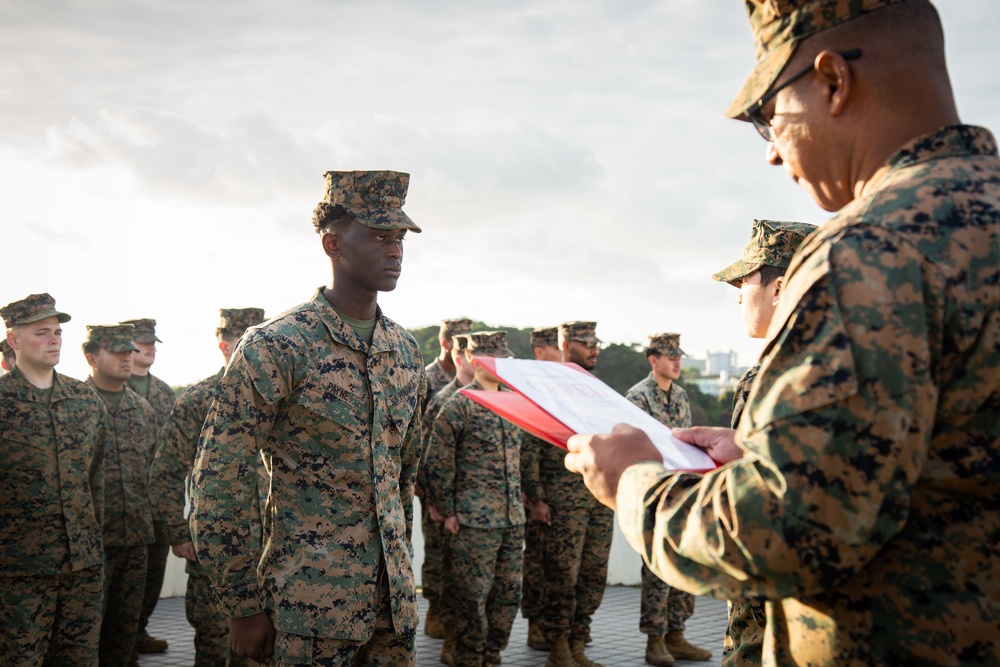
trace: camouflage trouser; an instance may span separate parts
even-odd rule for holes
[[[148,621],[154,610],[162,590],[165,573],[166,564],[170,550],[169,545],[162,536],[156,535],[156,542],[147,546],[147,564],[145,585],[139,621],[139,631],[137,637],[137,642],[147,635],[146,628]]]
[[[544,524],[529,520],[525,527],[525,543],[523,567],[521,612],[523,617],[530,620],[538,619],[541,615],[544,588],[544,570],[543,566],[544,542],[548,527]]]
[[[762,651],[766,622],[766,614],[764,601],[729,601],[729,616],[723,651],[722,664],[729,667],[762,665]]]
[[[105,547],[104,612],[100,640],[100,665],[127,665],[135,647],[139,629],[139,618],[142,605],[146,573],[147,555],[146,545],[120,547]]]
[[[436,607],[438,600],[442,597],[444,557],[442,538],[444,532],[442,523],[436,522],[431,519],[430,511],[421,502],[421,525],[424,543],[424,560],[421,570],[422,596],[427,599],[431,605]]]
[[[453,536],[443,530],[443,523],[440,535],[441,571],[441,587],[442,593],[437,602],[437,614],[440,621],[446,626],[453,626],[454,618],[452,601],[454,593],[446,588],[451,585],[450,575],[451,567],[451,540]]]
[[[71,667],[97,667],[104,589],[104,566],[99,564],[79,571],[63,574],[35,576],[0,576],[0,665],[35,667],[47,664]]]
[[[185,598],[186,618],[194,630],[195,667],[247,667],[258,664],[248,659],[231,656],[229,644],[229,618],[220,607],[209,578],[203,567],[195,563],[188,562],[186,569],[188,576]]]
[[[545,579],[544,605],[542,610],[541,627],[547,641],[553,643],[561,637],[584,638],[589,636],[592,615],[600,605],[606,585],[608,562],[613,531],[613,512],[596,501],[584,507],[563,507],[550,504],[551,524],[546,530],[544,563]]]
[[[372,637],[366,642],[301,636],[278,631],[275,640],[274,655],[271,663],[272,667],[286,667],[294,665],[315,665],[319,667],[352,667],[357,666],[416,667],[415,634],[396,634],[393,627],[390,597],[387,578],[383,571],[380,596],[381,608],[373,629]]]
[[[456,644],[454,654],[456,667],[478,667],[484,659],[497,659],[509,640],[512,625],[517,613],[520,596],[524,533],[523,524],[501,528],[478,528],[461,526],[457,535],[450,536],[451,559],[448,580],[456,633]]]
[[[640,623],[640,632],[649,635],[664,635],[670,630],[684,630],[686,620],[692,616],[694,611],[694,595],[670,586],[654,574],[643,563],[641,576],[642,584]]]

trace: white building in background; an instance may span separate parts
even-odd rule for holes
[[[719,375],[724,372],[727,376],[740,376],[737,353],[734,351],[726,352],[707,352],[707,363],[704,375]]]

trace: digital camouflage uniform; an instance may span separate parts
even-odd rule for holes
[[[0,542],[0,664],[33,666],[47,664],[93,667],[97,665],[104,580],[102,530],[104,511],[104,460],[107,432],[107,415],[102,402],[88,385],[55,372],[53,386],[45,390],[34,387],[17,368],[0,378]],[[0,309],[7,328],[57,316],[62,323],[70,317],[55,310],[55,301],[47,294],[37,294]]]
[[[787,269],[795,252],[809,234],[816,230],[816,226],[806,223],[783,221],[753,220],[751,236],[741,259],[713,275],[713,279],[726,282],[740,289],[743,279],[755,273],[765,265],[781,269]],[[766,615],[763,600],[730,600],[728,604],[728,620],[723,652],[723,664],[727,667],[749,667],[761,664]],[[758,361],[747,370],[738,382],[735,392],[731,423],[732,429],[737,427],[754,380],[760,369]]]
[[[565,450],[533,438],[526,444],[526,454],[530,460],[537,461],[540,493],[537,497],[528,497],[528,501],[544,500],[550,507],[552,525],[544,527],[544,602],[539,622],[546,640],[552,645],[559,637],[582,642],[589,638],[591,621],[602,600],[607,581],[608,562],[613,532],[613,512],[597,501],[584,484],[582,476],[565,469]],[[559,338],[587,343],[596,341],[595,330],[596,324],[592,322],[568,322],[560,326]]]
[[[220,384],[205,426],[193,476],[191,525],[200,562],[206,565],[228,615],[241,618],[267,609],[278,633],[367,643],[382,612],[389,609],[396,634],[412,636],[417,624],[414,581],[407,538],[412,519],[413,487],[420,455],[419,408],[425,389],[419,350],[411,335],[379,312],[372,345],[367,345],[344,323],[318,289],[313,299],[246,333]],[[260,520],[256,513],[257,476],[239,472],[255,470],[260,451],[271,476],[262,545],[253,540]]]
[[[544,569],[543,565],[544,543],[547,526],[531,520],[529,516],[525,528],[525,546],[522,573],[522,590],[521,613],[524,618],[533,621],[540,617],[543,603],[544,587]],[[536,501],[543,495],[540,487],[537,456],[543,446],[551,446],[528,433],[524,433],[522,448],[522,486],[527,500]],[[533,329],[530,335],[531,348],[550,346],[558,349],[558,327],[553,327]]]
[[[420,581],[423,595],[430,607],[427,612],[428,620],[436,616],[441,620],[441,602],[445,592],[442,574],[444,559],[444,535],[441,525],[432,519],[426,503],[420,502],[420,527],[424,540],[424,561],[420,573]],[[455,376],[442,368],[436,359],[423,368],[427,376],[427,396],[425,400],[422,425],[424,452],[420,462],[427,461],[427,447],[430,443],[430,435],[434,425],[434,420],[445,399],[459,387]],[[472,331],[472,321],[465,318],[441,320],[441,330],[439,337],[451,340],[457,346],[457,338]],[[417,478],[417,486],[424,489],[423,470],[423,463]],[[438,397],[445,387],[452,387],[450,391]],[[433,402],[437,403],[436,407],[430,407]],[[449,616],[446,610],[443,615]]]
[[[338,315],[320,287],[310,300],[249,331],[242,339],[215,394],[215,400],[204,425],[192,478],[191,528],[199,561],[206,566],[226,614],[236,619],[267,612],[277,634],[272,664],[346,664],[413,665],[417,610],[409,537],[412,525],[414,486],[421,453],[420,412],[427,387],[419,347],[411,335],[376,309],[367,341]],[[372,229],[421,231],[402,210],[410,175],[391,171],[326,172],[326,203],[344,207],[354,221]],[[271,477],[262,518],[258,496],[260,455]]]
[[[159,433],[154,458],[149,472],[155,525],[170,545],[175,546],[191,542],[192,538],[184,513],[187,482],[194,464],[200,433],[212,403],[213,391],[223,376],[224,368],[217,373],[192,385],[179,394],[166,423]],[[184,566],[188,576],[185,597],[186,618],[194,630],[195,667],[232,666],[251,664],[247,660],[230,656],[228,616],[220,609],[208,575],[198,562],[187,561]],[[220,325],[218,332],[239,339],[249,327],[264,322],[264,310],[257,308],[220,309]]]
[[[125,385],[116,403],[98,389],[91,376],[87,381],[104,402],[108,416],[107,443],[105,458],[105,509],[103,527],[103,539],[105,551],[104,606],[100,645],[100,665],[127,665],[137,640],[146,573],[146,548],[153,540],[153,524],[148,492],[149,441],[154,438],[154,414],[148,403]],[[133,328],[130,324],[129,325],[88,326],[85,345],[92,344],[113,353],[137,350],[132,343]]]
[[[448,540],[449,561],[446,574],[456,639],[454,654],[454,667],[479,667],[483,662],[498,663],[501,652],[507,645],[520,600],[521,568],[525,515],[521,493],[520,458],[522,430],[458,392],[445,401],[436,418],[427,463],[428,496],[444,517],[457,517],[461,529]],[[510,357],[504,332],[477,332],[469,335],[469,350],[475,355]],[[463,389],[482,391],[482,386],[474,381]]]
[[[951,125],[915,138],[900,149],[866,191],[806,240],[791,264],[756,379],[736,435],[745,457],[704,475],[672,474],[651,463],[629,467],[619,483],[618,504],[624,533],[655,571],[675,585],[717,597],[766,599],[765,664],[996,664],[1000,659],[997,628],[1000,623],[1000,553],[998,547],[1000,468],[1000,312],[1000,164],[994,139],[985,128]]]
[[[164,535],[156,534],[154,540],[147,548],[147,573],[139,624],[139,642],[145,637],[148,621],[154,610],[162,590],[169,550],[169,545]],[[129,386],[146,400],[153,409],[155,421],[154,435],[148,444],[150,462],[156,443],[156,435],[166,422],[175,401],[175,395],[171,387],[165,382],[148,372],[148,385],[145,392],[141,391],[135,383],[134,378],[129,382]],[[155,334],[156,320],[148,318],[121,321],[121,324],[131,324],[134,328],[135,341],[142,343],[162,342]]]
[[[421,571],[422,593],[429,603],[428,619],[432,619],[436,616],[440,623],[451,623],[451,615],[444,589],[445,558],[447,535],[444,531],[442,524],[434,521],[422,501],[421,508],[421,526],[424,543],[424,558]],[[434,423],[438,412],[446,399],[459,389],[459,379],[455,377],[436,392],[426,403],[422,417],[422,432],[423,452],[417,482],[420,489],[426,489],[427,452],[431,442]],[[457,349],[464,350],[468,343],[467,334],[450,334]],[[445,320],[445,324],[456,321]],[[469,322],[461,319],[460,323]]]
[[[655,575],[643,563],[641,571],[642,590],[639,628],[641,633],[649,635],[664,635],[671,629],[684,630],[686,621],[694,614],[694,596],[688,592],[672,587]],[[661,423],[671,428],[689,428],[692,422],[689,399],[685,390],[674,381],[667,393],[659,387],[651,372],[647,377],[629,389],[626,398]],[[679,356],[683,354],[679,347],[679,336],[675,334],[659,334],[650,337],[649,347],[669,356]]]

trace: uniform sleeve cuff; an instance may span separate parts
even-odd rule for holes
[[[261,602],[258,588],[255,584],[245,588],[224,590],[216,589],[222,606],[230,618],[244,618],[265,611],[264,607]]]

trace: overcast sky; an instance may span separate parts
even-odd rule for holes
[[[214,2],[0,0],[0,305],[36,292],[49,291],[74,319],[66,325],[60,371],[82,379],[88,372],[80,347],[87,325],[153,316],[162,342],[153,372],[172,384],[186,384],[213,373],[222,362],[213,338],[220,307],[262,306],[270,317],[304,300],[331,275],[310,220],[327,170],[393,169],[412,173],[406,210],[425,232],[408,237],[402,278],[396,291],[379,298],[386,315],[413,329],[456,316],[521,327],[552,325],[570,319],[594,319],[605,342],[643,342],[650,332],[677,331],[691,356],[731,349],[748,365],[761,347],[745,337],[733,288],[709,279],[711,274],[739,257],[754,217],[821,222],[829,217],[764,157],[764,143],[748,125],[721,117],[754,61],[752,42],[740,1],[577,0],[406,2],[314,0]],[[948,0],[937,3],[944,19],[950,66],[963,121],[1000,129],[1000,4],[994,0]]]

